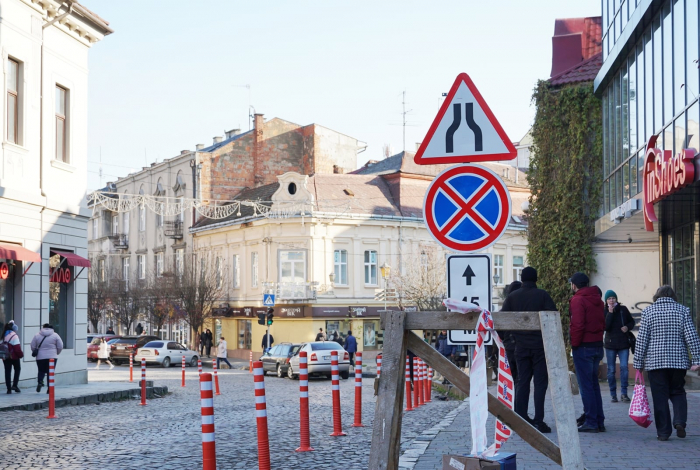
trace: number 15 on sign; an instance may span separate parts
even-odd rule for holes
[[[469,255],[452,255],[447,257],[447,282],[449,298],[473,303],[490,310],[491,306],[491,254],[471,254]],[[457,330],[449,331],[450,342],[457,344],[469,344],[474,342],[475,336],[472,332]]]

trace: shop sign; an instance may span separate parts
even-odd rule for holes
[[[358,317],[367,316],[367,307],[362,307],[350,306],[348,309],[349,313],[351,317]]]
[[[70,268],[58,268],[51,268],[49,273],[50,277],[50,282],[63,283],[71,283],[71,275]]]
[[[275,310],[276,310],[276,314],[280,317],[294,318],[305,317],[304,306],[286,306],[282,307],[278,306]]]
[[[658,220],[653,207],[655,203],[676,192],[693,182],[695,178],[695,169],[693,160],[696,153],[695,149],[684,149],[674,156],[670,150],[662,150],[655,147],[658,136],[652,136],[648,142],[644,164],[643,178],[643,187],[644,201],[643,205],[645,226],[646,231],[653,231],[653,223]]]
[[[5,280],[8,278],[9,274],[9,265],[5,262],[1,262],[0,265],[0,279]]]

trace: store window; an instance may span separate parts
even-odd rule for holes
[[[342,320],[327,320],[325,332],[326,332],[326,338],[329,338],[330,335],[338,332],[344,343],[348,331],[351,331],[351,322],[347,320]],[[357,338],[358,345],[361,339]]]
[[[52,255],[49,261],[49,275],[50,279],[49,286],[49,322],[53,327],[54,331],[67,343],[68,323],[68,300],[69,288],[73,278],[73,268],[61,262],[62,258],[58,255]]]
[[[15,265],[12,260],[0,260],[0,328],[4,328],[5,323],[15,318],[14,317],[14,291]]]
[[[377,333],[380,329],[378,320],[365,320],[363,323],[363,336],[362,341],[364,350],[375,350],[379,348],[379,344],[378,340]]]
[[[348,254],[346,250],[339,249],[334,251],[334,272],[335,278],[334,283],[337,285],[348,285],[347,262],[347,258]]]
[[[252,349],[252,320],[238,320],[238,349]]]

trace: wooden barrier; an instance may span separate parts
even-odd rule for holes
[[[380,314],[384,333],[384,348],[382,354],[382,374],[378,384],[378,394],[373,425],[373,436],[371,446],[369,468],[380,470],[398,470],[400,446],[402,406],[404,397],[404,359],[408,348],[464,393],[469,394],[470,384],[469,377],[417,335],[409,330],[442,329],[475,330],[479,315],[475,313],[462,314],[458,312],[419,312],[385,311]],[[575,411],[569,383],[568,369],[559,312],[497,312],[492,314],[495,329],[523,331],[541,330],[543,334],[551,397],[559,442],[566,442],[565,446],[560,448],[490,393],[488,397],[488,410],[534,448],[567,470],[584,470],[575,415]]]

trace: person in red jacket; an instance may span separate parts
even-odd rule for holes
[[[605,431],[602,398],[598,377],[599,365],[604,356],[603,341],[603,336],[605,328],[605,305],[601,298],[602,292],[597,286],[589,286],[589,277],[577,271],[569,280],[574,294],[570,301],[570,337],[575,368],[585,415],[585,420],[578,428],[578,432],[585,432],[596,433]]]

